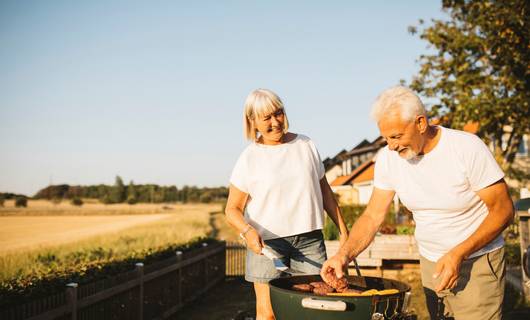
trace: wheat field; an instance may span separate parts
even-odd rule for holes
[[[140,258],[148,252],[174,245],[183,244],[194,238],[208,236],[212,231],[211,214],[221,210],[221,204],[167,204],[117,205],[85,204],[81,208],[62,203],[58,205],[41,200],[28,202],[28,208],[15,208],[22,211],[31,209],[37,214],[33,215],[26,211],[22,214],[4,214],[0,216],[0,282],[27,275],[60,270],[70,269],[81,263],[86,264],[120,260],[134,256]],[[0,212],[15,210],[7,204]],[[68,215],[64,212],[75,212]]]

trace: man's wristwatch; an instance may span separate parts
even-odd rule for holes
[[[252,228],[250,224],[247,224],[247,225],[243,231],[239,234],[239,237],[243,239],[245,241],[246,241],[245,234],[249,232],[251,228]]]

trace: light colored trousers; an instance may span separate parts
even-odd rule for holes
[[[444,290],[437,294],[434,292],[435,283],[432,277],[434,272],[436,263],[420,257],[421,270],[422,276],[422,282],[427,301],[427,306],[432,319],[443,319],[470,320],[478,319],[482,320],[495,319],[502,319],[502,305],[504,296],[505,278],[505,270],[504,247],[478,257],[465,260],[462,262],[456,287],[449,290]]]

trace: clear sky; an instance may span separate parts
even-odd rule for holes
[[[426,42],[407,33],[407,26],[416,25],[418,20],[444,17],[440,1],[84,1],[2,1],[0,6],[0,192],[12,192],[30,195],[49,184],[112,184],[117,174],[127,182],[173,185],[226,186],[233,165],[246,144],[242,135],[242,113],[244,100],[251,90],[261,87],[276,91],[284,102],[293,132],[306,134],[314,140],[323,159],[344,149],[349,149],[365,138],[377,138],[377,127],[368,117],[371,104],[379,92],[403,79],[409,81],[419,68],[416,59],[428,50]]]

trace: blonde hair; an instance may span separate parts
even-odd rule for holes
[[[284,107],[283,103],[279,97],[279,96],[270,90],[266,89],[256,89],[247,96],[244,107],[244,117],[243,121],[244,133],[244,137],[249,140],[254,141],[258,140],[257,130],[254,122],[257,117],[261,117],[272,114],[279,110],[283,110],[284,116],[284,123],[283,132],[286,133],[288,129],[289,125],[288,119]]]
[[[424,106],[419,97],[409,88],[402,86],[394,86],[382,92],[377,98],[372,107],[371,116],[377,123],[386,115],[399,111],[402,120],[407,121],[413,121],[417,115],[421,115],[426,116],[426,111]]]

